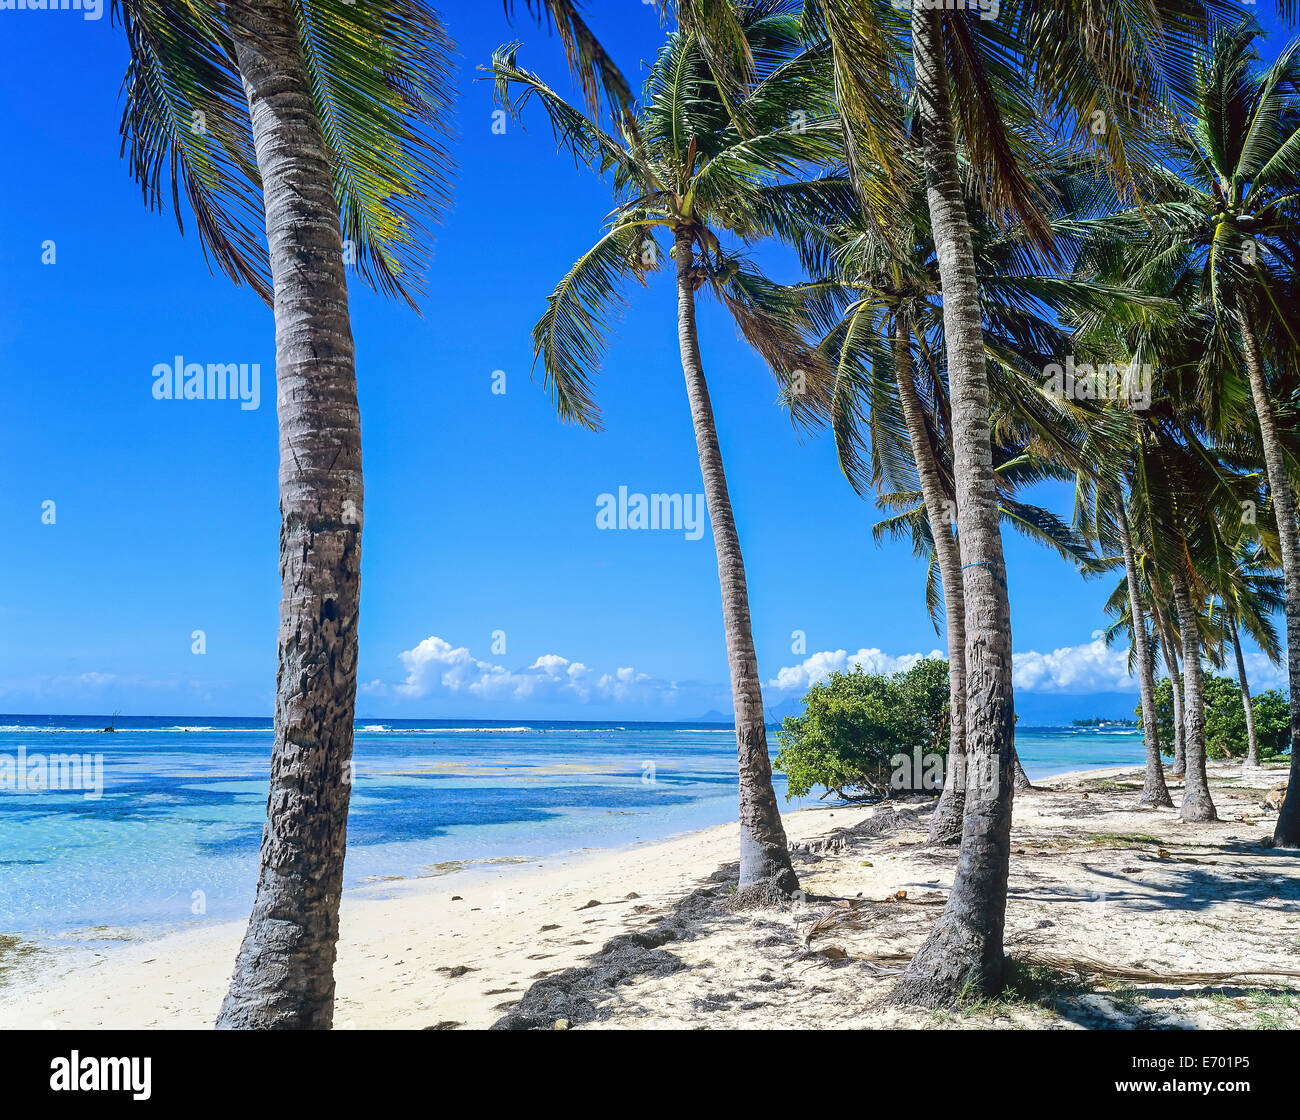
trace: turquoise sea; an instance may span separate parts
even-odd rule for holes
[[[0,933],[40,937],[101,926],[157,930],[246,916],[252,899],[265,806],[272,735],[270,720],[213,718],[119,718],[114,734],[103,733],[107,717],[0,716],[0,767],[57,755],[102,756],[102,795],[87,797],[84,790],[12,789],[14,782],[0,782]],[[399,721],[358,720],[355,746],[356,774],[350,819],[347,885],[437,874],[459,861],[530,857],[652,840],[736,819],[734,733],[721,724]],[[1143,747],[1139,731],[1022,727],[1016,733],[1021,760],[1032,779],[1084,768],[1141,763]],[[784,799],[784,779],[776,775],[777,792]]]

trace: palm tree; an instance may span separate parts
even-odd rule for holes
[[[444,139],[451,103],[451,42],[425,0],[342,6],[307,2],[231,0],[223,9],[200,0],[113,0],[130,49],[122,133],[131,168],[151,206],[161,206],[166,170],[180,224],[179,195],[183,189],[205,249],[228,276],[253,288],[275,308],[281,459],[281,617],[271,789],[254,909],[220,1021],[223,1026],[325,1027],[331,1023],[337,918],[346,835],[357,658],[357,619],[363,503],[359,417],[345,265],[351,261],[369,285],[414,305],[427,255],[424,220],[442,208],[451,165]],[[556,19],[572,66],[591,97],[603,89],[612,107],[630,102],[626,82],[567,0],[547,0],[529,10]]]
[[[617,203],[603,235],[558,283],[532,336],[560,417],[594,429],[600,425],[589,382],[603,348],[607,313],[620,301],[619,284],[628,280],[643,282],[661,261],[655,230],[670,234],[678,299],[677,336],[718,563],[735,716],[740,780],[741,887],[790,893],[798,889],[772,784],[760,680],[751,629],[746,578],[696,329],[696,293],[707,286],[732,313],[743,335],[767,361],[796,412],[813,414],[822,406],[815,391],[818,358],[801,343],[805,324],[799,306],[739,254],[724,249],[723,236],[744,242],[776,236],[797,242],[801,229],[844,220],[851,214],[852,192],[844,178],[797,179],[804,167],[836,163],[843,146],[821,52],[803,49],[796,4],[764,0],[737,11],[746,49],[756,61],[752,79],[742,87],[719,84],[699,37],[687,31],[671,34],[650,72],[644,104],[633,126],[607,132],[516,63],[516,44],[498,50],[493,61],[499,99],[517,118],[528,100],[540,102],[560,143],[584,163],[612,174]]]
[[[882,235],[871,222],[861,221],[820,254],[837,267],[835,276],[817,277],[799,289],[825,334],[821,344],[833,373],[831,421],[841,468],[856,491],[864,496],[886,484],[899,491],[919,487],[924,506],[926,543],[919,553],[930,557],[927,599],[937,604],[935,574],[940,577],[947,621],[951,693],[950,773],[962,771],[965,734],[965,621],[960,542],[954,536],[956,502],[950,449],[951,407],[945,378],[940,278],[923,191],[916,188],[908,206],[893,210],[894,226]],[[1058,548],[1069,537],[1067,550],[1087,548],[1044,512],[1013,501],[1007,482],[1014,466],[1018,483],[1030,482],[1025,468],[1044,469],[1045,462],[1031,444],[1063,464],[1079,456],[1071,450],[1073,404],[1043,398],[1040,371],[1069,342],[1052,315],[1106,314],[1122,323],[1145,317],[1159,303],[1107,284],[1079,283],[1050,275],[1022,236],[998,231],[976,199],[968,198],[979,283],[984,293],[985,342],[1004,447],[997,448],[999,505],[1005,522]],[[1081,181],[1074,161],[1049,159],[1034,171],[1061,201],[1062,215],[1095,203],[1096,187]],[[965,783],[947,782],[930,822],[930,843],[955,843],[961,839]],[[1031,789],[1012,744],[1012,771],[1015,790]],[[1087,570],[1090,564],[1073,551],[1069,556]]]
[[[1210,574],[1214,596],[1211,606],[1211,621],[1218,622],[1233,650],[1247,731],[1248,747],[1244,767],[1259,768],[1260,761],[1253,707],[1239,631],[1244,627],[1259,649],[1275,664],[1282,660],[1279,638],[1271,619],[1274,612],[1285,609],[1284,583],[1275,573],[1276,567],[1262,541],[1246,539],[1243,535],[1234,543],[1225,542],[1220,554],[1222,561]]]
[[[1172,777],[1183,777],[1186,772],[1186,744],[1182,678],[1177,650],[1178,645],[1173,636],[1173,627],[1166,608],[1158,607],[1153,610],[1153,627],[1158,637],[1163,661],[1171,682],[1171,702],[1173,709],[1174,733],[1173,757],[1169,772]]]
[[[912,63],[922,126],[927,193],[944,294],[943,311],[953,405],[953,449],[968,621],[968,751],[984,762],[979,769],[998,780],[968,790],[962,858],[943,918],[914,958],[894,994],[901,1003],[947,1004],[972,987],[991,992],[1001,988],[1012,791],[1010,764],[1013,733],[1009,602],[990,468],[989,393],[971,229],[962,195],[957,143],[959,127],[993,203],[1051,242],[1032,183],[1019,170],[1012,133],[1004,124],[1017,105],[1007,71],[1018,65],[1024,80],[1056,117],[1076,126],[1073,139],[1098,148],[1121,177],[1140,141],[1143,111],[1166,90],[1163,79],[1180,67],[1180,37],[1205,26],[1205,6],[1194,1],[1127,7],[1122,14],[1088,3],[1047,3],[1027,0],[1002,5],[1000,18],[985,28],[967,11],[917,4],[912,5]],[[1102,107],[1110,111],[1109,126],[1089,140],[1087,121]]]
[[[248,283],[274,307],[281,461],[281,605],[271,786],[255,904],[218,1025],[229,1027],[328,1027],[331,1022],[353,733],[363,498],[360,431],[345,259],[380,291],[413,301],[425,255],[424,221],[441,203],[450,160],[439,134],[447,119],[451,47],[438,20],[421,0],[337,8],[282,0],[230,0],[223,8],[198,0],[115,0],[130,50],[122,133],[131,169],[151,205],[161,205],[166,172],[180,222],[179,195],[184,190],[206,252],[232,280]],[[256,230],[263,217],[266,245]]]
[[[1138,804],[1151,807],[1169,807],[1173,804],[1164,775],[1155,698],[1156,686],[1144,599],[1144,586],[1138,572],[1143,560],[1135,546],[1129,504],[1119,483],[1098,491],[1091,518],[1095,538],[1104,549],[1109,540],[1118,540],[1124,576],[1107,604],[1107,611],[1120,617],[1106,630],[1105,639],[1109,645],[1123,631],[1130,636],[1128,669],[1138,675],[1141,714],[1146,755],[1143,788]]]
[[[1300,246],[1296,223],[1300,213],[1300,44],[1289,44],[1275,64],[1261,71],[1255,44],[1259,29],[1251,20],[1218,33],[1196,61],[1190,122],[1170,117],[1161,132],[1161,159],[1143,173],[1148,198],[1142,207],[1116,217],[1112,228],[1131,239],[1134,257],[1157,268],[1176,258],[1196,281],[1198,311],[1207,320],[1199,367],[1201,396],[1209,413],[1230,409],[1245,381],[1270,491],[1286,591],[1286,620],[1292,718],[1292,782],[1275,830],[1276,845],[1300,848],[1300,749],[1300,624],[1300,543],[1297,539],[1295,497],[1289,474],[1298,463],[1274,404],[1282,380],[1290,378],[1288,352],[1300,336],[1294,263]]]
[[[1210,596],[1207,574],[1213,569],[1218,541],[1217,525],[1239,506],[1239,493],[1233,481],[1188,425],[1155,418],[1148,428],[1153,440],[1139,460],[1139,493],[1146,504],[1155,561],[1168,587],[1177,632],[1181,639],[1185,781],[1181,816],[1184,821],[1204,821],[1217,819],[1207,780],[1202,659],[1208,627],[1204,610]]]
[[[1143,789],[1139,804],[1155,807],[1172,807],[1173,803],[1164,776],[1155,705],[1154,659],[1150,650],[1147,623],[1138,571],[1138,557],[1133,542],[1128,506],[1121,490],[1115,489],[1113,496],[1113,515],[1120,539],[1125,575],[1124,581],[1129,615],[1129,625],[1132,641],[1130,646],[1139,676],[1140,698],[1146,754]]]

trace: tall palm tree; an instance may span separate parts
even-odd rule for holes
[[[968,989],[1000,990],[1003,972],[1003,935],[1011,829],[1013,716],[1009,600],[991,476],[990,401],[971,228],[963,201],[957,143],[960,130],[993,203],[1051,241],[1033,185],[1020,170],[1007,121],[1017,107],[1007,79],[1016,71],[1054,115],[1075,127],[1074,138],[1089,146],[1087,121],[1104,104],[1112,120],[1098,144],[1116,172],[1123,174],[1145,109],[1162,91],[1161,79],[1179,67],[1176,36],[1204,26],[1205,8],[1196,2],[1136,5],[1119,13],[1088,3],[1048,3],[1025,0],[1001,6],[1001,16],[986,27],[967,11],[917,4],[912,5],[912,62],[922,128],[927,193],[944,294],[943,309],[953,407],[953,449],[968,624],[967,750],[992,781],[968,786],[962,857],[945,913],[908,968],[893,998],[922,1005],[948,1004]]]
[[[799,286],[825,336],[821,343],[834,377],[830,418],[842,470],[860,495],[885,486],[904,491],[918,486],[923,500],[930,575],[940,576],[948,630],[951,702],[950,773],[961,773],[965,735],[965,621],[960,542],[954,537],[956,501],[950,450],[951,412],[944,356],[940,277],[923,189],[916,186],[908,205],[893,209],[894,225],[883,234],[864,220],[821,254],[835,265],[836,274]],[[1041,530],[1054,547],[1072,534],[1066,525],[1049,526],[1045,513],[1014,503],[1007,484],[1014,466],[1018,483],[1028,482],[1026,468],[1069,462],[1075,405],[1046,399],[1041,391],[1041,368],[1067,347],[1068,337],[1053,321],[1054,315],[1106,314],[1117,321],[1141,319],[1160,303],[1108,285],[1052,276],[1021,234],[1000,232],[976,199],[967,198],[979,284],[984,292],[984,334],[1002,447],[997,448],[999,504],[1005,523],[1034,535]],[[1071,215],[1107,196],[1079,178],[1077,161],[1057,158],[1033,169],[1060,201],[1061,215]],[[965,783],[947,782],[931,819],[929,841],[953,844],[961,839]],[[1016,790],[1031,789],[1012,744],[1012,773]],[[902,148],[916,153],[914,136]]]
[[[1186,822],[1218,819],[1207,780],[1202,656],[1208,642],[1205,607],[1211,594],[1208,573],[1213,572],[1219,540],[1217,527],[1241,507],[1237,484],[1189,427],[1166,418],[1157,418],[1148,426],[1152,439],[1138,462],[1138,495],[1145,504],[1155,562],[1168,586],[1174,620],[1181,643],[1185,780],[1181,816]]]
[[[414,305],[429,246],[423,226],[444,204],[451,166],[445,141],[451,104],[452,44],[426,0],[392,0],[345,6],[314,1],[112,0],[131,49],[122,132],[131,167],[150,206],[161,206],[166,170],[179,224],[182,189],[205,249],[227,275],[254,288],[275,309],[281,457],[281,620],[272,785],[254,910],[220,1021],[227,1026],[313,1027],[330,1025],[354,713],[362,501],[359,419],[344,264],[352,263],[371,287]],[[612,113],[626,113],[633,101],[626,81],[570,0],[528,0],[529,14],[558,28],[572,73],[595,110],[602,94]]]
[[[604,344],[607,315],[621,300],[620,283],[644,280],[661,262],[656,230],[669,234],[677,289],[677,336],[718,563],[735,716],[740,782],[741,888],[798,889],[772,784],[760,680],[752,636],[746,576],[696,331],[696,294],[707,287],[727,307],[745,337],[768,362],[796,412],[814,414],[822,405],[816,393],[818,358],[801,343],[805,324],[797,304],[722,240],[744,243],[775,236],[798,242],[801,229],[849,218],[852,190],[841,176],[807,180],[797,177],[807,167],[834,164],[842,157],[842,141],[822,53],[803,48],[796,3],[767,0],[739,7],[739,26],[756,69],[744,86],[725,86],[714,77],[710,56],[693,32],[671,34],[649,74],[644,105],[633,124],[608,133],[517,63],[515,44],[497,51],[493,63],[499,101],[518,117],[527,102],[539,102],[559,141],[581,161],[612,176],[617,202],[604,234],[560,280],[532,336],[560,417],[594,429],[600,426],[590,384]]]
[[[1171,765],[1169,769],[1170,776],[1182,778],[1186,771],[1186,744],[1181,665],[1177,651],[1178,645],[1173,636],[1173,628],[1167,612],[1163,607],[1158,606],[1153,609],[1153,627],[1158,638],[1163,661],[1171,683],[1171,702],[1173,710],[1174,740]]]
[[[1104,553],[1112,552],[1116,541],[1119,549],[1118,562],[1125,573],[1106,605],[1107,613],[1119,616],[1105,631],[1105,641],[1109,646],[1123,633],[1129,637],[1128,667],[1138,678],[1145,753],[1144,783],[1138,804],[1151,807],[1169,807],[1173,804],[1164,775],[1155,695],[1156,691],[1155,668],[1144,600],[1147,590],[1140,573],[1145,570],[1145,556],[1135,544],[1133,514],[1122,483],[1113,481],[1107,483],[1099,470],[1100,483],[1093,488],[1081,478],[1075,492],[1082,495],[1091,490],[1093,500],[1086,516],[1092,536]],[[1082,514],[1089,503],[1077,502]]]
[[[1300,711],[1300,541],[1297,537],[1295,494],[1290,477],[1299,463],[1275,404],[1281,385],[1291,379],[1289,353],[1300,337],[1300,306],[1294,266],[1300,247],[1300,46],[1292,42],[1271,67],[1261,69],[1255,43],[1259,28],[1249,20],[1220,31],[1199,57],[1193,74],[1191,119],[1169,118],[1161,131],[1160,159],[1143,172],[1147,196],[1142,206],[1115,218],[1112,227],[1130,239],[1134,258],[1155,269],[1176,258],[1196,282],[1198,308],[1207,324],[1201,350],[1200,391],[1208,413],[1233,407],[1244,380],[1268,482],[1284,577],[1292,723],[1292,780],[1274,833],[1277,846],[1300,848]]]
[[[206,252],[235,282],[247,282],[274,307],[280,447],[280,566],[282,589],[271,784],[255,904],[218,1025],[230,1027],[327,1027],[331,1024],[353,732],[363,499],[360,429],[344,252],[373,287],[413,302],[425,256],[424,221],[440,206],[450,163],[441,136],[449,106],[450,44],[435,14],[420,0],[338,7],[298,1],[115,0],[130,51],[122,134],[131,169],[151,205],[161,205],[167,175],[179,223],[183,189]]]

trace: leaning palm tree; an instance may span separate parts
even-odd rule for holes
[[[516,63],[517,44],[501,48],[492,61],[499,99],[517,118],[529,101],[540,103],[558,139],[578,160],[611,175],[617,201],[604,233],[558,283],[532,336],[560,417],[596,430],[600,423],[590,384],[606,338],[606,320],[621,301],[620,283],[645,280],[662,259],[656,231],[670,235],[678,300],[677,335],[719,569],[738,747],[741,845],[740,886],[790,892],[798,889],[772,784],[761,688],[751,628],[746,577],[697,336],[696,297],[702,289],[714,293],[734,317],[741,332],[769,364],[796,411],[811,415],[822,406],[815,391],[818,358],[801,343],[805,324],[798,304],[727,245],[777,236],[797,242],[801,229],[848,219],[853,195],[844,177],[800,179],[806,168],[837,163],[842,157],[841,133],[821,52],[803,49],[795,3],[766,0],[740,8],[740,27],[757,69],[743,88],[720,88],[698,36],[685,32],[672,33],[650,72],[643,106],[633,124],[609,133]]]
[[[328,1027],[331,1023],[353,734],[363,495],[354,348],[348,308],[347,261],[379,291],[414,302],[427,245],[422,226],[441,204],[450,163],[441,137],[448,113],[451,46],[437,18],[422,0],[394,0],[354,6],[326,6],[308,0],[114,0],[130,51],[121,134],[131,170],[154,206],[170,193],[180,222],[183,190],[206,253],[234,281],[247,283],[274,307],[280,448],[280,566],[282,589],[271,783],[255,904],[218,1024],[227,1027]]]
[[[964,138],[992,206],[1019,219],[1050,245],[1050,235],[1034,185],[1023,173],[1007,122],[1019,108],[1013,77],[1016,71],[1053,118],[1067,122],[1080,146],[1098,146],[1087,123],[1102,106],[1112,111],[1100,153],[1121,176],[1129,158],[1124,142],[1140,134],[1142,111],[1163,92],[1161,79],[1179,64],[1177,41],[1166,37],[1204,25],[1204,8],[1194,1],[1127,6],[1121,14],[1094,3],[1017,0],[1001,5],[999,20],[983,21],[957,5],[912,4],[912,61],[923,139],[927,198],[942,280],[944,325],[953,407],[953,451],[967,616],[985,620],[984,633],[968,622],[967,750],[988,781],[968,784],[962,858],[945,913],[910,964],[893,997],[899,1001],[931,1005],[947,1004],[969,989],[1001,990],[1004,963],[1003,940],[1011,829],[1013,713],[1009,599],[991,475],[990,400],[971,227],[962,191],[957,139]]]

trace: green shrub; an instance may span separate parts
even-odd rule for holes
[[[1207,756],[1212,759],[1244,758],[1248,748],[1247,732],[1239,685],[1237,679],[1207,674],[1203,681]],[[1252,695],[1253,710],[1261,758],[1266,760],[1284,755],[1289,743],[1289,707],[1286,693],[1272,688]],[[1157,719],[1163,754],[1172,756],[1174,744],[1173,699],[1171,681],[1166,677],[1158,681],[1156,688]],[[1134,710],[1140,720],[1140,702]]]
[[[777,734],[780,746],[775,765],[787,775],[788,797],[803,796],[819,785],[843,798],[879,798],[890,796],[890,782],[899,754],[911,759],[916,749],[945,758],[948,745],[949,689],[947,661],[925,658],[907,671],[891,675],[868,674],[858,664],[852,671],[833,673],[829,679],[812,686],[804,698],[803,715],[786,718]]]

